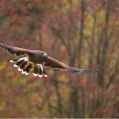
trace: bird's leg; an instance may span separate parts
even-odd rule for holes
[[[33,72],[35,64],[34,66],[34,63],[31,61],[28,62],[28,67],[30,64],[30,68],[29,72]]]

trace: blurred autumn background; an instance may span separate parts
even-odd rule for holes
[[[58,70],[47,69],[48,78],[42,77],[44,78],[35,77],[31,74],[27,76],[21,74],[21,72],[17,71],[17,68],[13,68],[11,63],[9,63],[10,58],[11,59],[15,57],[10,55],[7,52],[1,49],[0,56],[0,117],[18,117],[37,118],[41,117],[50,118],[58,117],[73,118],[86,118],[90,117],[95,118],[113,118],[119,118],[119,50],[118,52],[119,44],[119,0],[0,0],[0,42],[13,46],[21,47],[25,48],[34,49],[44,50],[49,55],[57,59],[62,62],[74,67],[78,67],[86,69],[100,65],[100,70],[86,74],[73,74],[63,70],[58,71]]]

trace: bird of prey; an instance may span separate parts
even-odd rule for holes
[[[47,77],[47,75],[44,69],[44,66],[56,69],[65,69],[71,72],[76,72],[87,73],[98,69],[98,66],[94,68],[88,69],[85,70],[85,69],[74,68],[67,65],[49,56],[48,55],[46,52],[39,50],[32,50],[16,47],[14,47],[0,43],[0,47],[4,49],[8,52],[13,55],[19,56],[23,56],[21,57],[19,57],[15,59],[9,61],[12,62],[14,65],[13,66],[18,68],[19,69],[17,70],[22,72],[22,74],[28,75],[31,71],[35,77],[36,76],[42,77],[42,75],[46,77]],[[25,55],[27,56],[24,56]]]

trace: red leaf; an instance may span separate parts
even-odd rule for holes
[[[18,23],[20,27],[21,26],[24,24],[21,22]]]
[[[39,0],[36,0],[34,1],[36,5],[37,4],[39,3]]]
[[[28,114],[32,114],[32,110],[28,110]]]
[[[33,83],[35,81],[36,77],[32,76],[30,79],[30,82]]]
[[[98,109],[97,108],[96,113],[99,113],[100,111],[100,109]]]
[[[11,116],[13,117],[17,117],[17,114],[15,113]]]
[[[10,10],[9,14],[11,17],[14,13],[12,10]]]
[[[119,93],[119,89],[118,87],[118,91]]]
[[[81,60],[78,60],[78,65],[79,67],[82,63]]]
[[[27,40],[22,44],[27,45],[29,44],[29,41]]]

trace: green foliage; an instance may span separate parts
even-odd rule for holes
[[[7,24],[8,22],[8,18],[9,17],[5,16],[1,18],[0,19],[0,27],[1,27]]]

